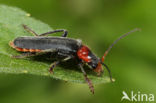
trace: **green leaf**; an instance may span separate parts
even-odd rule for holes
[[[64,63],[62,63],[62,65],[57,66],[54,71],[54,74],[51,74],[48,72],[49,66],[50,65],[52,61],[44,60],[44,58],[40,58],[40,60],[35,60],[34,58],[18,59],[11,58],[12,55],[19,55],[20,53],[15,50],[8,45],[9,41],[10,41],[17,37],[22,36],[31,36],[33,35],[27,32],[23,29],[22,24],[26,24],[27,25],[35,31],[40,34],[48,31],[50,31],[53,29],[50,26],[42,22],[31,17],[30,18],[30,14],[25,12],[22,10],[18,8],[5,6],[4,5],[0,5],[0,72],[3,73],[8,73],[21,74],[21,73],[37,75],[45,76],[49,76],[55,78],[55,79],[59,79],[67,81],[81,83],[85,83],[83,75],[77,66],[71,65],[70,64],[72,63],[66,63],[69,65],[67,65]],[[110,82],[109,77],[103,75],[100,77],[97,76],[90,71],[86,73],[88,73],[88,77],[94,82],[92,83],[103,83]]]

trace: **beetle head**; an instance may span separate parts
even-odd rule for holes
[[[79,58],[89,65],[91,69],[92,69],[96,72],[97,72],[99,76],[103,70],[102,71],[102,67],[101,60],[92,53],[88,47],[83,45],[78,51],[77,54]]]
[[[105,66],[105,67],[109,73],[111,81],[112,79],[111,74],[109,69],[106,64],[102,63],[104,62],[104,56],[100,59],[93,54],[88,47],[83,45],[77,52],[77,54],[79,58],[80,59],[89,65],[91,69],[93,69],[99,76],[103,71],[102,65]]]
[[[91,56],[91,61],[87,63],[90,67],[92,70],[93,68],[93,71],[97,73],[99,75],[101,75],[102,71],[103,73],[103,69],[102,65],[101,60],[97,57],[91,52],[89,54],[90,58]]]

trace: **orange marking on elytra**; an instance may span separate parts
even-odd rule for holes
[[[35,52],[35,50],[33,49],[29,49],[29,52]]]
[[[23,51],[23,49],[21,48],[16,47],[14,48],[18,51]]]
[[[29,49],[23,48],[24,53],[25,52],[29,52]]]
[[[18,51],[25,52],[41,52],[43,50],[37,49],[30,49],[24,48],[20,48],[14,45],[13,41],[10,41],[9,44],[10,46]]]
[[[29,49],[29,52],[41,52],[43,50],[37,49]]]
[[[12,40],[11,42],[10,40],[9,44],[12,48],[16,48],[15,47]]]
[[[37,49],[34,50],[37,52],[41,52],[43,50]]]

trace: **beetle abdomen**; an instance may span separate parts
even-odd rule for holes
[[[29,49],[34,50],[45,50],[49,49],[47,50],[52,49],[50,50],[56,49],[60,51],[62,50],[65,51],[71,52],[75,52],[79,49],[81,45],[81,41],[69,38],[61,37],[41,37],[37,36],[35,37],[30,36],[26,37],[19,37],[15,39],[12,43],[11,47],[13,44],[15,49],[16,48],[28,49],[27,53],[28,51],[29,53]]]

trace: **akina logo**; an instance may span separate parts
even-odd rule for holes
[[[127,101],[125,100],[132,101],[136,101],[140,102],[138,101],[142,102],[143,101],[150,102],[154,101],[154,94],[149,93],[149,94],[139,92],[141,91],[136,92],[132,91],[131,92],[129,96],[124,90],[122,93],[123,95],[121,99],[121,101]]]

